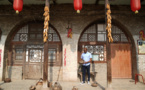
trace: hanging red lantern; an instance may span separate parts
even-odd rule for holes
[[[74,0],[74,9],[77,10],[77,13],[80,13],[80,11],[82,8],[82,0]]]
[[[136,13],[138,13],[138,9],[139,11],[141,7],[141,3],[140,0],[130,0],[131,8],[132,11]]]
[[[14,0],[13,5],[13,7],[17,14],[21,11],[22,11],[23,7],[23,0]]]

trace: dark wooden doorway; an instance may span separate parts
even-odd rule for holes
[[[112,78],[132,78],[131,62],[131,49],[130,44],[111,44],[111,62],[112,74]]]
[[[39,22],[30,22],[27,24],[23,26],[18,28],[13,34],[11,42],[9,49],[8,55],[9,61],[9,65],[12,66],[22,66],[22,78],[25,79],[38,79],[42,78],[43,74],[44,53],[43,33],[43,22],[37,21]],[[49,26],[48,39],[48,43],[47,43],[49,48],[48,49],[48,65],[51,66],[61,66],[62,62],[62,45],[60,37],[56,29],[51,25]],[[12,69],[10,73],[14,71]]]

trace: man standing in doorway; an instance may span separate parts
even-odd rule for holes
[[[82,68],[83,80],[81,84],[83,85],[85,82],[85,77],[86,71],[87,69],[88,79],[88,84],[90,84],[90,62],[92,61],[92,57],[91,53],[88,52],[86,47],[85,49],[84,47],[84,53],[82,53],[81,58],[84,62],[82,66]]]

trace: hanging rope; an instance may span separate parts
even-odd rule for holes
[[[111,14],[110,6],[107,2],[107,7],[106,5],[107,10],[106,15],[107,13],[107,25],[106,29],[108,32],[107,38],[108,37],[109,38],[109,42],[113,42],[113,39],[111,33],[111,29],[112,25],[111,24],[111,20],[112,18],[110,14]]]
[[[47,42],[48,36],[49,22],[49,17],[50,19],[49,14],[49,6],[45,6],[44,11],[43,17],[44,15],[45,17],[44,22],[44,26],[43,37],[43,41],[44,43]]]

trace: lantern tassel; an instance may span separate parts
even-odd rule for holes
[[[77,10],[77,13],[80,13],[80,10]]]
[[[19,12],[20,11],[16,10],[16,14],[19,14]]]
[[[135,14],[138,14],[139,13],[137,9],[135,12]]]

